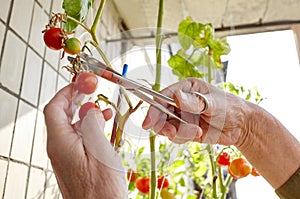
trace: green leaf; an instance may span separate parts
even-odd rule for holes
[[[186,198],[189,199],[197,199],[197,196],[193,195],[190,195]]]
[[[177,168],[185,164],[185,161],[183,160],[175,160],[173,163],[172,167],[175,168]]]
[[[179,183],[180,185],[184,187],[185,186],[185,182],[184,178],[180,178]]]
[[[231,50],[229,44],[227,42],[226,38],[222,38],[222,39],[209,40],[209,45],[210,47],[213,51],[213,53],[218,55],[218,56],[222,55],[226,55],[229,54],[230,50]]]
[[[95,0],[63,0],[62,8],[64,9],[66,14],[76,19],[81,22],[84,22],[85,19],[89,11],[89,10],[92,5],[94,1]],[[78,25],[78,24],[68,19],[66,20],[65,29],[68,33],[69,32],[75,29]]]
[[[140,156],[144,151],[145,147],[141,147],[138,149],[138,153],[137,156]]]
[[[188,49],[191,45],[193,41],[192,37],[191,36],[189,31],[187,31],[188,27],[192,22],[192,21],[191,17],[187,17],[185,20],[181,21],[178,27],[178,38],[181,45],[183,49]]]
[[[169,66],[173,69],[173,73],[178,76],[179,80],[181,80],[188,77],[196,77],[201,78],[204,76],[197,69],[197,68],[182,56],[179,54],[175,54],[177,55],[172,56],[168,61]]]

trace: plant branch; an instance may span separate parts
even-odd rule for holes
[[[115,150],[118,150],[121,146],[121,142],[124,129],[124,127],[130,115],[138,109],[143,102],[144,101],[140,100],[137,105],[133,108],[129,108],[124,115],[122,115],[118,117],[119,119],[118,125],[116,133],[115,148]]]
[[[106,0],[101,0],[100,4],[97,11],[96,16],[95,15],[94,21],[91,27],[91,35],[94,41],[98,44],[99,44],[98,37],[97,39],[96,33],[97,27],[99,23],[101,16]]]
[[[156,76],[155,83],[153,89],[157,91],[161,90],[160,89],[161,77],[161,49],[163,37],[162,32],[162,26],[164,6],[164,0],[160,0],[159,3],[159,7],[157,23],[156,41]]]
[[[74,18],[68,15],[65,15],[66,18],[71,20],[72,21],[76,23],[86,30],[88,32],[91,34],[91,29],[81,22]]]

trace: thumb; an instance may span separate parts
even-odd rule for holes
[[[174,93],[174,100],[177,106],[183,111],[195,114],[199,114],[205,109],[206,105],[204,100],[203,97],[200,96],[195,94],[196,92],[195,93],[189,92],[185,92],[181,90],[176,90]]]
[[[101,110],[97,109],[90,109],[87,114],[82,121],[80,130],[82,135],[83,144],[87,152],[100,162],[110,168],[118,170],[122,170],[121,160],[117,153],[112,146],[106,137],[104,133],[105,119],[106,113],[102,114]]]

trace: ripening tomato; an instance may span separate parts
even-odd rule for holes
[[[98,82],[98,78],[97,77],[94,73],[89,72],[86,72],[78,74],[75,83],[75,90],[78,90],[79,93],[88,94],[92,94],[96,90]]]
[[[235,158],[231,163],[228,168],[229,173],[235,178],[238,178],[245,177],[250,174],[252,169],[250,163],[246,160],[243,158]]]
[[[230,164],[230,155],[226,152],[222,152],[222,153],[217,160],[217,163],[222,166],[229,166]]]
[[[53,50],[59,50],[63,48],[62,43],[63,38],[61,34],[61,29],[59,28],[51,28],[47,30],[46,30],[44,34],[44,41],[47,47]]]
[[[65,52],[72,55],[77,54],[81,51],[81,43],[78,38],[73,37],[68,39],[64,42],[64,46],[63,47]]]
[[[253,167],[252,166],[251,175],[254,176],[260,176],[259,172]]]
[[[79,117],[81,121],[84,117],[85,117],[87,113],[91,108],[95,108],[99,109],[99,106],[92,102],[87,102],[81,106],[79,110]]]
[[[160,177],[158,177],[157,182],[157,188],[160,189],[167,188],[169,186],[169,182],[167,178],[164,176]]]
[[[127,180],[130,182],[134,182],[137,178],[138,177],[136,172],[132,169],[128,169],[127,174]]]
[[[169,192],[167,188],[165,188],[161,190],[160,195],[162,199],[175,199],[175,197],[173,193]]]
[[[149,193],[150,189],[150,178],[148,177],[140,177],[136,179],[135,184],[136,188],[142,193],[145,194]]]

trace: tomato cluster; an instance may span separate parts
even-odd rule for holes
[[[95,92],[97,87],[98,82],[98,78],[97,77],[94,73],[88,72],[81,72],[83,73],[79,73],[74,76],[75,77],[74,80],[72,80],[74,83],[74,90],[78,92],[78,94],[91,94]],[[79,110],[79,117],[81,121],[85,116],[89,110],[93,108],[100,109],[98,105],[93,102],[87,102],[83,104],[82,104]]]
[[[135,188],[137,188],[139,192],[144,194],[148,194],[150,190],[150,177],[144,176],[138,176],[138,174],[132,169],[128,169],[127,174],[127,179],[129,182],[134,184]],[[167,189],[169,186],[169,181],[167,177],[165,176],[158,176],[157,179],[157,189],[162,190],[167,190]],[[165,194],[168,195],[173,194],[171,193],[169,194]],[[166,197],[164,198],[169,198],[167,197]],[[163,191],[165,192],[167,191]]]
[[[218,157],[217,159],[217,163],[221,166],[228,166],[228,172],[234,179],[245,177],[251,174],[254,176],[259,176],[259,174],[255,169],[255,168],[251,166],[251,165],[247,160],[242,157],[240,157],[236,158],[231,161],[231,159],[230,155],[226,152],[222,152]]]
[[[68,38],[66,33],[60,28],[54,27],[50,27],[44,31],[44,36],[43,38],[45,43],[47,47],[53,50],[59,50],[64,49],[64,53],[65,52],[72,55],[77,54],[81,51],[81,43],[76,37]]]

